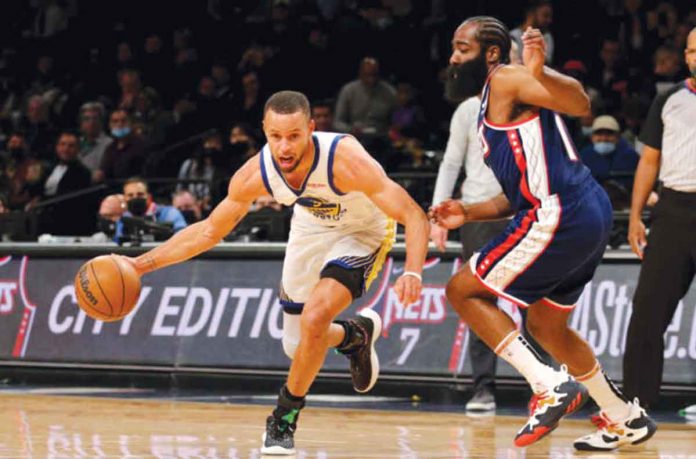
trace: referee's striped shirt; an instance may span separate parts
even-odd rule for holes
[[[646,145],[661,151],[661,163],[659,177],[665,187],[682,192],[696,192],[696,86],[693,79],[688,79],[676,85],[667,91],[655,97],[640,135],[640,141]]]

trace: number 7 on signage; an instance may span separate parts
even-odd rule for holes
[[[403,365],[407,360],[414,348],[419,339],[420,333],[420,328],[404,328],[401,330],[400,341],[406,341],[404,348],[397,360],[396,365]]]

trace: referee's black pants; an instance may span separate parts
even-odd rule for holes
[[[664,189],[657,204],[652,213],[652,220],[645,250],[640,274],[633,301],[633,312],[628,329],[623,364],[624,393],[631,399],[638,397],[642,405],[654,405],[658,400],[663,370],[664,334],[671,321],[679,302],[687,293],[696,271],[696,193],[685,193]]]

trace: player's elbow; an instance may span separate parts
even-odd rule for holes
[[[196,224],[197,225],[201,225],[199,232],[199,237],[197,238],[205,247],[203,248],[207,249],[212,247],[218,244],[227,234],[222,234],[221,229],[211,222],[210,218],[208,218]]]
[[[579,117],[584,117],[590,115],[591,111],[591,104],[589,96],[585,92],[584,90],[580,89],[577,99],[573,104],[572,111],[569,111],[568,115]]]

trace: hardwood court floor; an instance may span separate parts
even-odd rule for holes
[[[265,418],[271,410],[268,406],[63,396],[0,394],[0,458],[83,458],[90,457],[151,458],[240,458],[261,459],[258,449]],[[591,454],[573,452],[572,440],[590,431],[592,427],[588,420],[567,420],[548,438],[524,450],[514,448],[511,440],[523,421],[522,417],[504,416],[471,418],[462,414],[448,413],[338,409],[310,407],[303,412],[296,437],[297,459],[370,458],[505,458],[606,458],[610,457],[696,459],[696,426],[662,423],[656,435],[647,445],[616,453]]]

